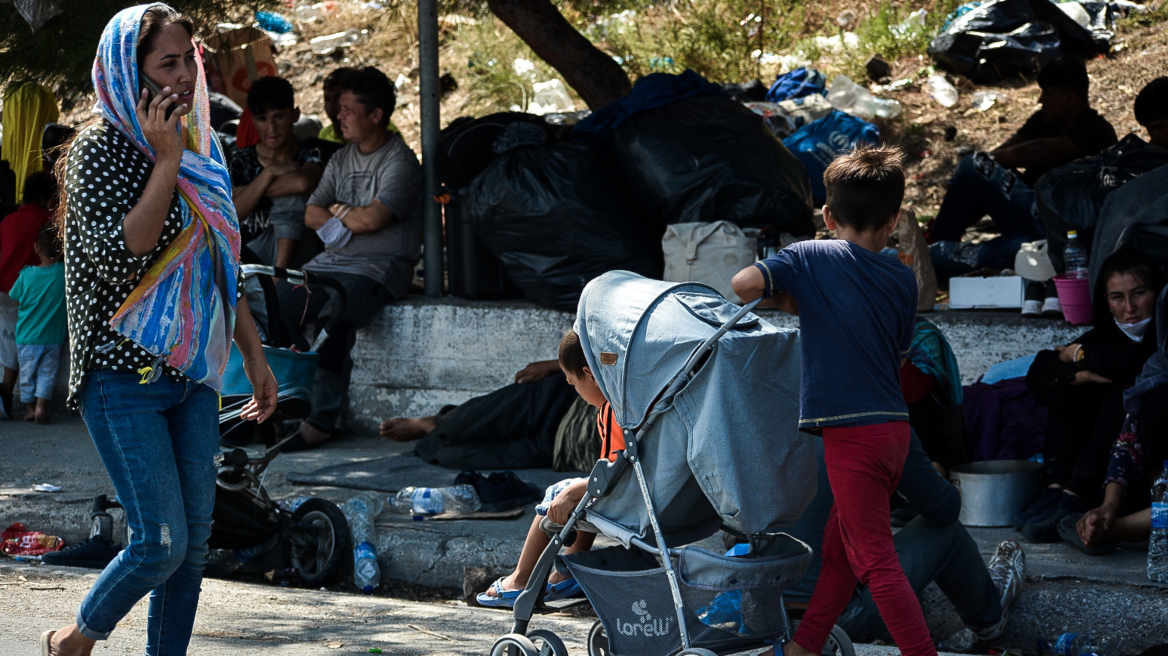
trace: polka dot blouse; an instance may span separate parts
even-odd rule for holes
[[[65,183],[67,195],[65,238],[66,291],[71,363],[68,406],[76,409],[78,396],[90,371],[101,369],[138,373],[140,369],[152,366],[156,359],[140,346],[114,332],[109,325],[110,320],[136,286],[137,282],[162,251],[181,232],[182,224],[179,193],[175,190],[159,242],[152,251],[142,256],[135,256],[124,243],[123,220],[140,199],[154,165],[120,130],[102,120],[80,133],[69,152]],[[164,364],[164,373],[173,380],[183,381],[187,378],[178,370]]]

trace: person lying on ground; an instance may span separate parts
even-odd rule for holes
[[[910,441],[909,414],[900,386],[899,371],[910,351],[918,299],[916,277],[910,268],[880,253],[898,222],[906,183],[899,149],[863,145],[831,162],[824,174],[827,202],[823,209],[824,222],[839,238],[798,242],[737,273],[732,280],[733,291],[745,302],[761,297],[771,306],[797,305],[800,318],[803,383],[801,392],[799,428],[822,434],[834,502],[825,525],[822,569],[807,611],[792,640],[783,646],[784,656],[814,656],[821,651],[839,615],[860,582],[868,586],[898,648],[908,656],[932,656],[936,654],[919,604],[896,556],[890,525],[890,500],[901,474]],[[848,372],[850,385],[840,390],[839,372]]]
[[[313,387],[312,412],[290,445],[294,448],[311,448],[328,440],[334,433],[347,398],[352,366],[350,354],[358,329],[368,324],[386,304],[407,295],[421,251],[422,174],[418,158],[400,136],[387,129],[397,101],[393,85],[384,73],[370,66],[342,77],[339,118],[342,132],[349,143],[333,156],[307,205],[304,223],[318,233],[325,250],[302,267],[307,271],[335,279],[345,290],[348,299],[340,319],[320,349]],[[335,312],[340,312],[338,292],[321,285],[295,286],[283,280],[276,286],[283,323],[295,347],[305,350],[309,345],[304,336],[307,324],[314,323],[319,330]]]
[[[406,442],[420,439],[431,431],[435,430],[439,414],[422,417],[396,417],[381,422],[379,428],[380,435],[396,442]],[[560,373],[560,368],[557,360],[531,362],[514,375],[514,383],[520,385],[538,381]]]
[[[284,78],[268,76],[256,80],[249,89],[247,101],[260,142],[232,152],[229,164],[233,187],[233,201],[240,220],[241,241],[265,264],[288,268],[301,265],[315,253],[309,253],[296,262],[297,250],[304,232],[305,203],[319,182],[328,158],[337,147],[317,139],[299,139],[292,131],[301,111],[295,106],[293,86]]]
[[[1093,157],[1087,157],[1054,169],[1036,183],[1036,204],[1047,237],[1049,258],[1056,274],[1063,274],[1066,268],[1064,258],[1068,231],[1075,230],[1080,244],[1091,251],[1104,202],[1111,193],[1143,174],[1168,163],[1168,77],[1160,77],[1147,84],[1136,97],[1133,108],[1136,121],[1146,130],[1148,139],[1146,143],[1133,132]]]
[[[536,515],[527,534],[517,566],[511,574],[492,583],[488,590],[476,596],[479,605],[493,607],[513,607],[516,599],[527,584],[541,554],[552,541],[548,533],[561,530],[587,490],[587,478],[575,478],[561,481],[548,487],[544,499],[536,508]],[[574,330],[568,330],[560,343],[558,362],[569,383],[583,400],[599,410],[597,424],[603,457],[613,462],[626,445],[623,431],[615,420],[613,410],[598,385],[591,369],[588,365],[579,336]],[[575,579],[555,569],[550,575],[544,599],[550,601],[581,595],[582,591]],[[564,552],[575,553],[589,550],[595,538],[595,532],[578,526],[576,539]]]
[[[1030,542],[1059,542],[1059,524],[1066,515],[1085,511],[1102,503],[1102,488],[1108,465],[1108,453],[1124,422],[1123,394],[1132,386],[1148,359],[1156,352],[1155,302],[1165,282],[1163,273],[1150,257],[1127,249],[1114,254],[1103,262],[1095,289],[1095,326],[1068,345],[1038,353],[1027,374],[1026,384],[1037,400],[1050,408],[1043,446],[1044,478],[1049,487],[1015,519],[1014,524]]]
[[[1043,233],[1035,205],[1034,185],[1043,174],[1058,166],[1083,156],[1095,154],[1118,141],[1113,127],[1088,104],[1089,79],[1083,62],[1071,57],[1061,57],[1045,65],[1037,76],[1041,109],[1033,114],[1017,132],[991,152],[979,151],[959,161],[937,216],[926,234],[939,280],[981,268],[1003,269],[1012,268],[1015,255],[1022,243],[1042,239]],[[1001,236],[975,246],[960,244],[966,229],[988,214]]]
[[[1168,287],[1157,299],[1157,351],[1147,362],[1135,383],[1124,395],[1124,408],[1128,414],[1111,451],[1104,488],[1104,498],[1101,504],[1083,514],[1071,514],[1063,518],[1059,526],[1059,532],[1064,541],[1089,554],[1105,554],[1114,550],[1116,541],[1144,539],[1150,530],[1150,496],[1147,491],[1161,472],[1160,464],[1168,460],[1168,328],[1165,324],[1168,319]]]
[[[976,543],[958,519],[961,506],[960,492],[936,472],[914,432],[896,492],[921,513],[893,536],[893,541],[898,559],[918,599],[930,583],[935,581],[955,607],[960,618],[979,640],[991,640],[1001,635],[1006,625],[1010,605],[1019,593],[1025,580],[1025,557],[1021,546],[1011,539],[999,542],[988,566],[983,562]],[[816,496],[800,518],[786,532],[812,546],[814,557],[802,579],[784,590],[785,600],[795,603],[810,602],[822,565],[822,540],[834,500],[825,463],[823,441],[815,440],[819,467]],[[889,641],[889,635],[870,591],[866,586],[859,586],[836,623],[856,642]]]

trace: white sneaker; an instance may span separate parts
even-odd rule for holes
[[[1023,304],[1021,313],[1023,317],[1033,318],[1043,316],[1043,302],[1036,300],[1025,300]]]
[[[994,626],[973,632],[980,641],[995,639],[1001,635],[1007,622],[1009,608],[1020,592],[1025,581],[1025,555],[1020,544],[1014,540],[1007,539],[999,542],[987,568],[995,587],[999,590],[1002,613],[1001,619]]]
[[[1041,316],[1052,318],[1063,318],[1063,314],[1061,310],[1061,306],[1057,296],[1052,296],[1044,299],[1041,306]]]

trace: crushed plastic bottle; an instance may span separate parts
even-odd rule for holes
[[[1147,567],[1148,576],[1150,581],[1162,583],[1168,583],[1168,461],[1164,461],[1164,470],[1152,486],[1151,523]]]
[[[925,84],[927,93],[935,100],[945,107],[952,107],[957,103],[959,96],[958,90],[941,74],[935,74],[928,78]]]
[[[1000,98],[1000,94],[993,91],[977,91],[971,97],[971,103],[973,108],[980,112],[984,112],[993,106]]]
[[[874,117],[891,118],[899,116],[902,110],[899,102],[892,99],[877,98],[867,89],[857,84],[845,75],[839,75],[833,80],[827,95],[827,99],[833,108],[853,115],[866,120],[870,120]]]
[[[341,508],[349,524],[354,548],[354,585],[367,595],[376,590],[380,582],[380,574],[376,551],[377,538],[374,519],[381,511],[384,505],[380,497],[369,494],[359,494],[346,501]]]
[[[322,55],[326,55],[331,53],[338,49],[342,49],[358,42],[361,37],[361,32],[354,28],[349,30],[328,35],[324,35],[312,38],[309,42],[310,46],[315,54]]]
[[[1087,278],[1089,274],[1088,267],[1088,258],[1086,250],[1082,244],[1078,239],[1077,231],[1073,230],[1066,231],[1068,241],[1064,253],[1065,273],[1065,277],[1074,279],[1083,278]]]
[[[258,11],[256,14],[256,20],[261,29],[278,34],[284,34],[290,32],[294,29],[292,23],[287,19],[279,14],[273,12],[263,11]]]
[[[404,514],[421,515],[431,515],[444,513],[467,514],[475,512],[481,507],[481,503],[473,486],[466,484],[447,487],[434,488],[424,487],[405,487],[389,500],[394,511]]]

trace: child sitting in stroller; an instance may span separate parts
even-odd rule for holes
[[[479,606],[511,608],[526,585],[540,555],[550,543],[549,532],[554,533],[562,529],[574,509],[586,492],[587,478],[574,478],[561,481],[548,487],[543,500],[536,508],[536,514],[524,543],[518,564],[511,574],[494,582],[487,591],[476,596]],[[567,379],[583,400],[600,410],[597,419],[603,457],[613,461],[618,453],[626,447],[623,432],[613,417],[613,411],[600,389],[586,359],[578,334],[572,329],[563,335],[558,352],[558,362]],[[551,572],[544,601],[554,601],[580,595],[582,591],[576,580],[558,571]],[[576,540],[564,550],[567,554],[590,550],[596,531],[578,530]],[[586,529],[588,525],[582,522],[581,526]]]

